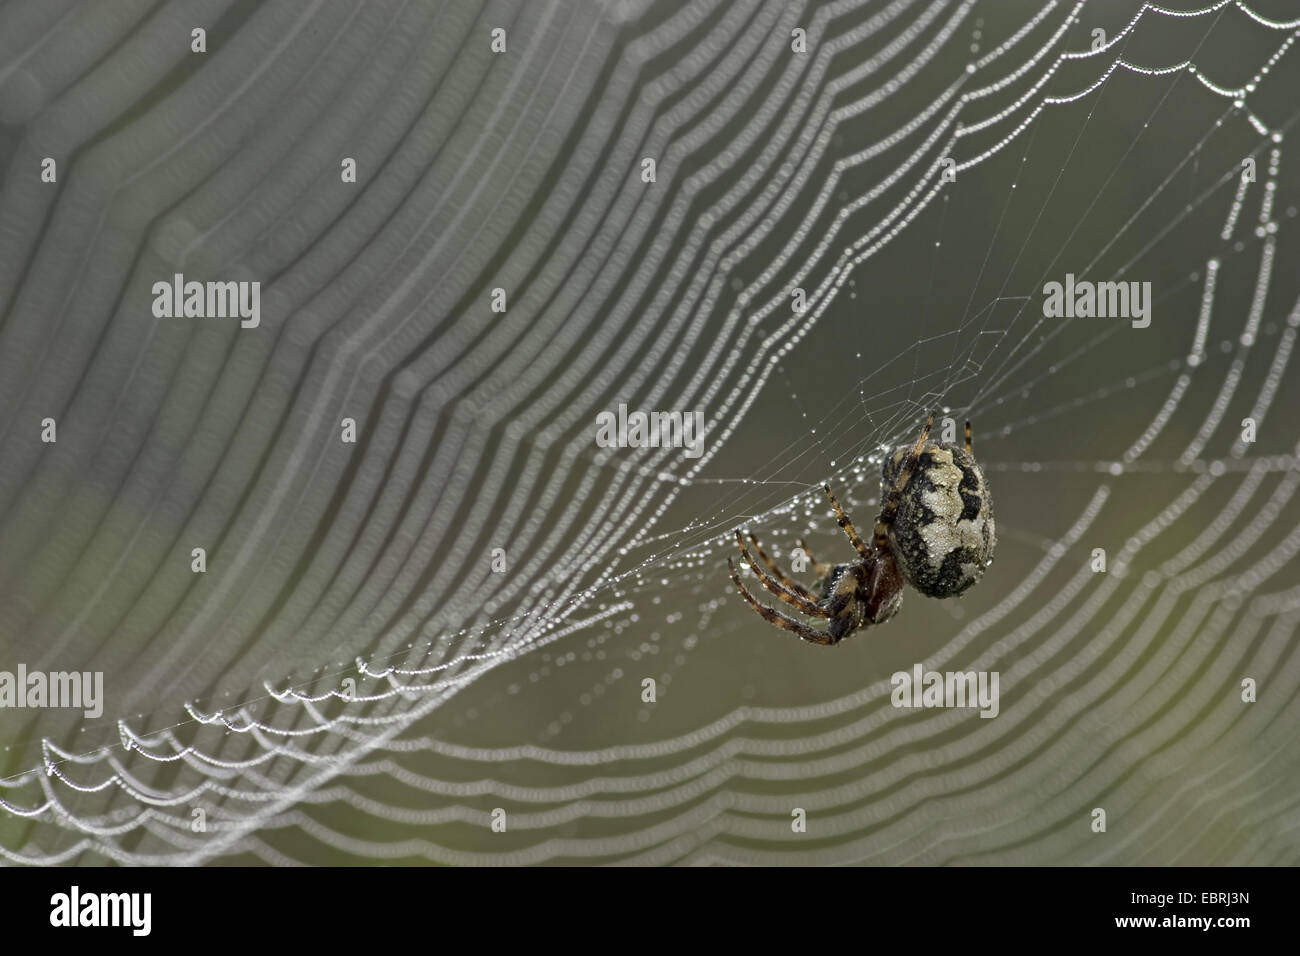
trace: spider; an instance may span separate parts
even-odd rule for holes
[[[898,447],[882,467],[882,503],[870,546],[862,539],[828,485],[822,485],[839,524],[860,557],[856,562],[832,565],[815,560],[801,538],[797,541],[819,578],[817,595],[788,577],[765,552],[753,534],[748,539],[767,570],[759,566],[737,528],[734,534],[742,556],[767,590],[806,615],[827,621],[823,631],[760,603],[741,582],[732,559],[728,558],[729,575],[742,596],[767,622],[792,631],[807,642],[832,646],[865,626],[884,623],[900,611],[904,581],[927,596],[941,598],[958,595],[979,581],[992,558],[996,542],[991,496],[973,453],[970,422],[966,423],[964,449],[948,443],[927,441],[935,417],[932,412],[914,445]]]

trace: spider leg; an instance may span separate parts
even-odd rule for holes
[[[965,424],[965,449],[967,453],[973,456],[972,433],[971,424],[969,420]]]
[[[811,565],[813,572],[820,578],[824,578],[828,577],[832,569],[832,565],[828,563],[819,561],[815,558],[802,538],[798,538],[796,541],[797,546],[803,550]]]
[[[785,587],[761,569],[745,546],[738,528],[735,532],[736,541],[741,553],[764,587],[779,598],[811,616],[830,618],[832,614],[809,597],[804,597]]]
[[[806,641],[820,645],[831,645],[837,642],[830,634],[813,628],[762,604],[745,588],[738,576],[732,559],[728,557],[729,574],[742,597],[768,622],[793,632]]]
[[[750,533],[748,537],[754,551],[771,572],[786,588],[808,600],[815,602],[817,598],[800,584],[792,580],[775,562],[764,550],[755,535]]]
[[[838,523],[862,558],[870,559],[872,555],[871,549],[862,541],[856,529],[831,490],[828,484],[823,484],[823,490],[829,499],[837,518]]]

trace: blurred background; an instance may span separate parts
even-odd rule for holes
[[[10,1],[0,7],[0,669],[102,671],[105,712],[1,709],[0,852],[8,863],[345,864],[1294,864],[1300,856],[1297,617],[1300,606],[1296,337],[1298,302],[1295,10],[1287,3],[832,2],[94,3]],[[823,561],[852,557],[818,489],[829,480],[862,530],[879,508],[881,455],[914,438],[930,409],[972,426],[995,506],[999,549],[982,582],[957,600],[933,601],[909,589],[896,619],[823,649],[767,624],[741,602],[726,574],[734,527],[752,530],[783,566],[800,535]],[[154,317],[150,286],[179,272],[192,279],[260,281],[262,322]],[[999,672],[1000,711],[895,709],[890,675],[924,668]],[[703,412],[706,451],[597,447],[596,414],[629,409]],[[1151,283],[1151,322],[1044,316],[1044,284],[1076,279]]]

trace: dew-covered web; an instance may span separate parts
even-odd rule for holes
[[[210,601],[230,617],[177,617],[167,644],[125,644],[132,701],[54,735],[36,720],[7,745],[0,852],[10,863],[451,862],[1296,863],[1300,581],[1298,382],[1290,360],[1300,316],[1295,160],[1285,148],[1296,119],[1298,19],[1282,3],[1128,4],[845,2],[603,6],[595,22],[562,3],[517,10],[495,111],[467,112],[455,162],[487,167],[455,188],[492,200],[534,188],[523,212],[500,227],[412,193],[413,235],[455,236],[451,266],[429,254],[356,339],[388,379],[361,421],[380,435],[320,498],[322,526],[355,520],[355,555],[373,526],[387,551],[331,571],[331,592],[295,617],[295,593],[310,593],[311,571],[281,584],[283,596],[237,643],[218,643],[200,668],[169,670],[168,657],[237,622],[238,576]],[[742,605],[725,573],[735,527],[753,531],[782,564],[801,535],[821,559],[850,556],[819,489],[829,481],[861,528],[875,518],[882,454],[912,439],[932,409],[959,427],[969,417],[997,510],[999,554],[983,582],[959,600],[930,601],[909,590],[898,618],[830,650],[805,646]],[[890,674],[923,666],[1001,673],[1000,714],[892,707]],[[597,447],[594,416],[623,402],[638,409],[703,411],[704,452]],[[1045,316],[1043,286],[1076,278],[1152,283],[1151,322]],[[337,384],[298,385],[334,424],[366,362],[350,356]],[[263,276],[286,309],[326,309],[298,291],[300,262]],[[442,82],[483,69],[486,53],[448,58]],[[285,411],[275,444],[286,447],[316,426]],[[494,287],[508,289],[511,307],[490,329],[483,304]],[[529,155],[553,167],[544,190],[523,175]],[[1089,830],[1093,808],[1107,808],[1109,833]],[[1242,679],[1258,682],[1258,700],[1242,702]],[[305,452],[282,467],[323,468]],[[495,24],[466,25],[476,44]]]

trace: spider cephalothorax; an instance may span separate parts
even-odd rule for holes
[[[966,422],[965,447],[927,441],[934,418],[932,413],[915,444],[898,448],[883,465],[881,506],[870,545],[864,543],[828,486],[823,486],[839,523],[861,558],[855,563],[832,565],[814,560],[802,540],[798,542],[819,578],[816,594],[786,576],[750,534],[750,542],[767,570],[760,567],[737,530],[736,539],[742,555],[767,590],[810,617],[824,619],[827,629],[819,630],[762,604],[743,586],[729,557],[728,564],[731,576],[742,597],[766,620],[816,644],[835,644],[863,626],[884,623],[900,610],[904,580],[925,595],[939,598],[959,595],[978,581],[992,560],[996,540],[991,497],[983,475],[973,456],[970,423]]]

